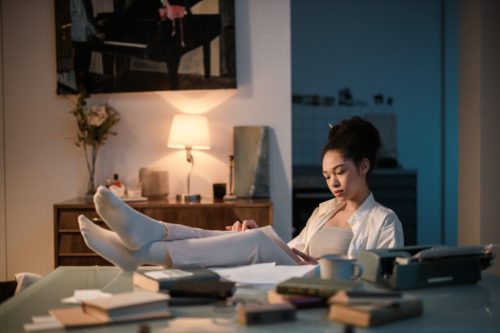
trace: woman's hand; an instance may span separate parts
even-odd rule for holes
[[[303,260],[300,264],[303,265],[307,265],[311,264],[314,265],[318,264],[318,260],[317,260],[314,258],[295,248],[291,248],[292,252],[296,254],[298,256]]]
[[[253,220],[243,220],[242,222],[238,221],[234,222],[233,225],[229,226],[226,226],[226,230],[235,231],[246,231],[244,230],[259,228],[259,225]]]

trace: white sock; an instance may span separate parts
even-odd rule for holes
[[[126,248],[117,234],[109,230],[100,227],[81,214],[78,218],[81,233],[88,247],[112,263],[126,271],[134,270],[139,266],[143,264],[149,264],[171,266],[171,258],[168,251],[168,242],[154,242],[147,245],[136,251]]]
[[[133,252],[125,247],[117,234],[109,230],[100,227],[81,214],[78,218],[81,233],[88,247],[106,259],[124,270],[134,270],[141,264],[135,257]]]
[[[116,232],[123,242],[124,246],[132,250],[136,250],[151,242],[163,240],[166,238],[167,232],[166,224],[151,218],[133,209],[103,186],[100,186],[97,191],[94,197],[94,202],[98,213],[104,221],[112,230]]]

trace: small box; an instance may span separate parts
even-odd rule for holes
[[[252,304],[241,305],[238,310],[238,317],[240,325],[253,325],[273,323],[292,321],[296,321],[296,309],[294,305],[286,303],[282,304],[266,304],[262,305]]]

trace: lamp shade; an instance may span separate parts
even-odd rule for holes
[[[203,115],[193,115],[181,114],[179,115],[175,115],[172,122],[167,145],[171,148],[177,148],[184,149],[189,146],[193,149],[210,149],[210,137],[207,117]]]

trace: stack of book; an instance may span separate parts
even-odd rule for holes
[[[407,318],[419,316],[423,313],[423,304],[421,299],[404,295],[398,291],[368,291],[361,289],[362,283],[358,281],[311,278],[292,278],[278,284],[276,289],[268,291],[268,302],[272,304],[291,303],[298,309],[302,308],[322,306],[329,306],[329,319],[358,327],[371,327]]]
[[[405,296],[399,292],[395,291],[340,291],[329,299],[329,319],[343,323],[366,328],[380,325],[408,318],[419,316],[423,313],[423,304],[421,299],[414,297]]]
[[[290,278],[278,284],[276,288],[277,293],[287,295],[298,295],[318,297],[327,298],[342,290],[351,290],[359,287],[363,284],[360,281],[325,279],[313,277],[308,277],[304,278]]]
[[[178,269],[171,268],[167,269],[156,269],[141,271],[135,271],[133,274],[133,284],[136,286],[149,291],[169,291],[175,283],[179,281],[186,281],[190,280],[199,281],[216,281],[220,280],[220,276],[216,273],[206,268],[188,268]]]
[[[292,304],[298,309],[327,306],[327,299],[331,296],[342,290],[351,290],[360,286],[362,282],[356,281],[352,281],[328,279],[324,279],[313,277],[309,277],[305,278],[290,278],[278,284],[275,289],[268,290],[267,299],[270,304],[277,304],[288,303]]]
[[[133,284],[138,288],[151,291],[166,293],[170,295],[169,302],[170,305],[188,305],[212,303],[220,300],[224,300],[233,295],[235,290],[235,283],[228,281],[220,281],[220,276],[216,273],[208,269],[202,268],[191,268],[175,269],[150,270],[133,272]]]
[[[59,321],[63,327],[68,328],[102,325],[112,323],[163,318],[168,318],[172,316],[168,308],[167,302],[168,296],[164,294],[144,291],[115,294],[111,297],[92,300],[83,301],[80,307],[73,307],[52,309],[48,312]]]

